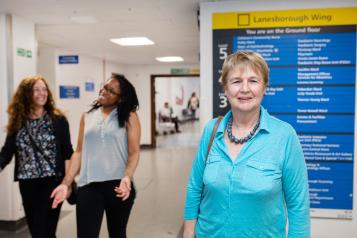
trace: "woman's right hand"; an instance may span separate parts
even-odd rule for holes
[[[74,180],[75,175],[76,176],[80,169],[81,163],[81,158],[82,148],[84,133],[84,123],[85,113],[83,113],[80,122],[78,139],[76,151],[72,154],[70,161],[65,163],[66,169],[66,175],[63,180],[61,184],[56,187],[52,192],[50,197],[53,198],[52,208],[55,209],[61,203],[70,196],[72,188],[71,184]]]
[[[61,203],[69,196],[71,191],[68,190],[70,190],[68,186],[64,184],[60,184],[52,192],[50,197],[53,198],[52,208],[55,209]]]
[[[124,176],[121,180],[121,181],[118,187],[117,185],[114,190],[117,194],[115,195],[123,200],[121,201],[124,201],[129,198],[131,189],[131,180],[129,176]]]
[[[195,228],[197,220],[186,220],[184,223],[184,227],[183,238],[195,238]]]

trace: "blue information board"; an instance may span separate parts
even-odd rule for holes
[[[60,98],[63,99],[68,99],[79,98],[80,96],[80,90],[79,86],[65,86],[61,85],[60,88]]]
[[[221,29],[213,31],[213,73],[214,77],[213,106],[214,116],[224,115],[228,108],[226,100],[220,91],[218,81],[224,58],[222,52],[232,53],[241,50],[259,52],[266,60],[270,67],[269,85],[262,103],[269,113],[291,124],[298,133],[306,161],[308,170],[311,208],[316,209],[327,209],[342,210],[341,214],[348,214],[343,218],[351,218],[350,212],[353,208],[353,173],[354,151],[355,99],[356,61],[356,26],[351,24],[346,26],[324,26],[314,27],[314,32],[307,33],[306,27],[273,28],[247,29]]]
[[[95,91],[95,86],[94,82],[85,82],[85,91],[91,92]]]
[[[59,64],[78,64],[79,62],[79,56],[77,55],[60,55],[59,58]]]

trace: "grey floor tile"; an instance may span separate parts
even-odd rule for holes
[[[183,211],[185,196],[185,187],[190,171],[192,162],[199,140],[200,132],[199,121],[182,124],[181,127],[182,133],[158,136],[157,139],[157,149],[146,149],[141,151],[140,161],[134,177],[137,190],[137,196],[128,225],[128,238],[159,238],[182,237]],[[76,238],[76,228],[75,207],[64,204],[58,226],[57,233],[57,238]],[[30,237],[26,227],[16,232],[8,232],[0,231],[0,238],[26,238]],[[108,234],[106,230],[106,222],[104,218],[100,235],[101,238],[107,238]]]

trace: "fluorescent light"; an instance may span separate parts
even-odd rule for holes
[[[152,45],[155,43],[146,37],[128,37],[126,38],[114,38],[110,39],[110,41],[116,44],[118,44],[122,46],[135,46],[148,45]]]
[[[182,57],[178,56],[168,56],[166,57],[156,57],[156,60],[162,62],[180,62],[185,60]]]
[[[90,16],[72,16],[71,15],[70,20],[76,23],[85,24],[96,23],[97,21],[94,17]]]

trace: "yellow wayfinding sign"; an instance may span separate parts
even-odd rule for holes
[[[288,10],[272,11],[241,12],[219,13],[213,13],[212,25],[213,29],[232,29],[255,28],[284,27],[316,26],[341,25],[353,25],[357,24],[357,7],[350,8],[337,8],[315,9]]]

